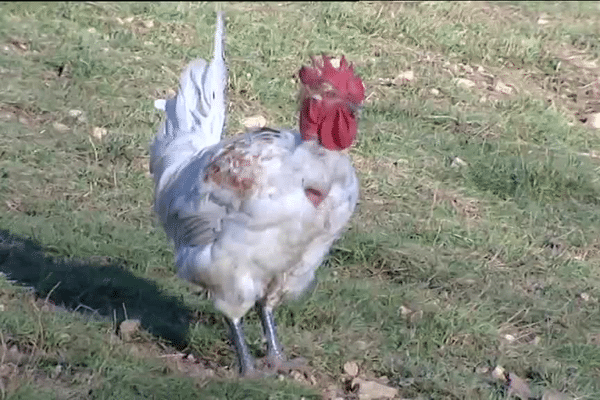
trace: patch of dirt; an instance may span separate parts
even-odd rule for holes
[[[3,49],[6,52],[11,52],[21,54],[25,54],[29,49],[29,43],[25,40],[21,38],[17,38],[13,37],[14,38],[10,38],[4,46]]]
[[[5,201],[5,204],[9,212],[17,212],[19,213],[28,211],[27,210],[27,208],[23,202],[22,198],[16,195],[15,196],[11,196],[8,200]]]
[[[560,60],[557,65],[558,72],[554,75],[548,75],[540,71],[529,71],[508,68],[500,69],[492,69],[493,73],[483,74],[479,73],[474,75],[473,79],[480,81],[485,78],[489,83],[486,99],[493,101],[503,95],[525,94],[544,99],[554,107],[571,117],[573,122],[577,121],[585,123],[590,115],[600,112],[600,69],[596,66],[596,62],[585,58],[584,54],[573,54],[574,49],[568,50],[564,48],[556,55]],[[507,87],[509,91],[498,90],[498,87]]]
[[[397,211],[397,201],[381,194],[378,180],[383,176],[391,186],[400,186],[414,180],[413,173],[405,160],[370,159],[354,154],[352,158],[355,166],[361,173],[361,199],[365,199],[360,205],[361,223],[371,225],[383,216]],[[421,194],[424,201],[430,202],[432,210],[436,207],[444,204],[456,210],[457,214],[469,223],[474,223],[480,220],[482,216],[481,205],[477,199],[465,197],[464,195],[448,189],[429,189],[425,188]]]
[[[397,71],[400,75],[384,77],[365,83],[370,92],[366,102],[390,96],[390,90],[398,91],[397,86],[410,85],[421,79],[431,80],[432,74],[442,74],[453,79],[455,85],[479,94],[482,103],[499,101],[523,94],[544,100],[550,105],[569,117],[572,123],[580,123],[596,128],[598,124],[595,120],[600,112],[600,61],[585,51],[570,44],[548,41],[541,52],[541,57],[554,65],[554,72],[541,71],[538,67],[521,68],[507,61],[500,67],[476,63],[459,63],[433,51],[420,51],[415,48],[403,47],[402,51],[415,60],[409,62],[415,73],[411,75],[412,79],[399,79],[407,72]],[[520,7],[506,5],[498,6],[483,3],[472,3],[472,11],[469,16],[460,15],[470,21],[493,19],[503,25],[524,24],[553,25],[542,16],[525,15]],[[421,95],[437,106],[442,108],[449,105],[448,98],[437,88],[426,88]],[[402,108],[410,107],[410,104],[398,104]]]
[[[131,353],[138,357],[158,360],[163,363],[170,373],[194,379],[198,387],[204,387],[210,380],[231,379],[239,378],[237,370],[198,358],[193,355],[175,351],[170,348],[161,348],[154,342],[131,343]],[[331,377],[309,367],[305,371],[293,370],[288,373],[277,375],[277,379],[290,379],[300,384],[314,388],[324,393],[335,393],[335,398],[355,398],[344,396],[352,391],[344,387],[343,383],[337,382]],[[257,360],[258,365],[262,365],[262,360]],[[273,379],[268,377],[265,379]]]
[[[147,178],[151,178],[153,176],[150,174],[149,161],[149,157],[147,156],[136,156],[131,160],[130,164],[131,168],[135,171],[143,172],[146,176]]]
[[[579,51],[564,47],[555,54],[559,61],[557,74],[549,75],[539,70],[525,70],[513,66],[497,67],[484,67],[480,65],[457,64],[446,61],[442,65],[444,69],[454,77],[457,86],[461,86],[468,90],[478,90],[481,94],[480,102],[493,102],[514,96],[523,94],[542,99],[569,117],[573,123],[578,122],[587,123],[590,116],[600,112],[600,68],[596,60],[592,60]]]
[[[390,184],[395,185],[399,185],[411,179],[413,171],[408,165],[408,161],[400,159],[396,160],[381,158],[374,159],[364,157],[358,154],[352,154],[352,160],[356,169],[361,171],[361,188],[368,192],[372,192],[377,186],[376,177],[385,176]]]
[[[517,321],[508,322],[499,327],[500,350],[505,352],[507,347],[523,344],[528,345],[533,345],[539,343],[539,326],[536,324],[526,324],[520,323]]]
[[[355,168],[361,172],[360,179],[360,199],[359,210],[361,218],[357,219],[357,223],[364,224],[363,228],[384,223],[387,215],[397,210],[397,201],[381,194],[378,180],[382,177],[386,177],[391,185],[402,185],[402,183],[412,180],[409,169],[403,160],[394,161],[383,159],[373,159],[364,157],[353,153],[352,158]]]
[[[589,262],[593,265],[597,265],[600,260],[600,239],[596,240],[596,241],[581,247],[570,247],[566,248],[564,254],[568,257],[572,258],[579,261],[585,261]]]
[[[555,70],[552,75],[537,69],[529,70],[518,68],[508,63],[501,68],[486,67],[479,65],[468,66],[459,64],[450,66],[456,70],[463,70],[458,74],[473,81],[476,87],[485,90],[481,101],[493,101],[509,95],[525,94],[544,99],[550,104],[567,115],[572,117],[573,122],[588,123],[589,116],[600,112],[600,61],[584,51],[566,43],[558,44],[550,41],[545,44],[542,54],[550,61],[555,60]],[[521,9],[508,6],[491,6],[484,3],[474,4],[475,9],[493,9],[496,18],[501,18],[511,21],[518,19],[521,23],[526,22],[533,18],[532,24],[544,25],[550,23],[543,14],[537,18],[524,16]]]
[[[97,386],[98,382],[94,374],[88,371],[67,366],[61,363],[57,363],[54,369],[48,374],[44,374],[37,366],[38,361],[43,358],[47,359],[48,355],[38,349],[32,348],[28,349],[16,344],[9,338],[2,336],[2,342],[0,346],[0,398],[8,398],[22,386],[28,384],[34,384],[38,387],[43,387],[53,394],[59,400],[73,400],[85,398],[93,388]]]
[[[600,69],[593,60],[586,59],[584,55],[563,48],[558,56],[563,66],[561,71],[554,75],[550,76],[539,70],[528,70],[507,66],[501,68],[495,67],[484,67],[480,65],[457,64],[444,62],[443,66],[455,79],[457,86],[462,86],[468,89],[481,91],[481,102],[493,102],[521,94],[525,94],[546,100],[550,104],[571,117],[573,121],[586,122],[589,115],[600,112]]]
[[[434,191],[428,190],[427,196],[431,202],[431,208],[432,210],[439,205],[445,204],[454,209],[458,215],[459,215],[469,224],[479,221],[482,216],[481,207],[481,203],[478,199],[466,197],[452,190],[436,188]]]
[[[35,129],[45,124],[48,124],[56,119],[49,113],[41,113],[21,107],[17,105],[12,105],[0,103],[0,121],[13,122],[18,122],[26,126],[31,129]]]

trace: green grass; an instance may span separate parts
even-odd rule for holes
[[[307,3],[225,4],[229,70],[229,134],[241,132],[243,119],[260,113],[273,127],[296,125],[297,70],[315,53],[344,54],[362,76],[367,89],[358,142],[351,152],[361,180],[361,200],[352,224],[319,271],[319,286],[303,301],[278,308],[279,330],[288,353],[309,359],[313,380],[238,380],[231,371],[235,363],[222,320],[205,296],[174,277],[171,249],[151,210],[153,187],[147,170],[149,146],[161,118],[152,101],[172,95],[183,67],[194,58],[211,56],[216,5],[195,3],[2,3],[0,11],[0,228],[36,239],[52,257],[67,257],[70,261],[55,265],[27,247],[15,262],[44,266],[37,279],[27,280],[41,295],[0,280],[0,399],[318,398],[333,385],[341,396],[352,397],[342,365],[355,360],[364,379],[385,377],[404,399],[505,399],[508,388],[489,374],[497,365],[527,380],[537,398],[552,389],[582,400],[600,397],[600,132],[587,125],[590,115],[599,112],[600,10],[596,3],[472,3]],[[116,334],[120,320],[140,318],[145,329],[126,341]],[[258,320],[253,314],[247,318],[251,349],[263,353]],[[394,78],[411,69],[416,79],[405,83]],[[79,305],[73,298],[94,309],[91,314],[72,311]],[[66,300],[67,310],[53,306],[45,298]],[[193,354],[196,361],[176,357],[177,348]],[[473,87],[460,86],[458,79],[469,79]],[[103,139],[93,137],[100,127],[106,130]],[[100,283],[109,275],[113,283]]]

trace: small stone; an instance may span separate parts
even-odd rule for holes
[[[400,306],[399,310],[401,315],[405,317],[411,314],[412,312],[412,310],[407,307],[403,306]]]
[[[494,90],[501,93],[509,95],[513,93],[514,91],[514,89],[510,86],[503,83],[502,81],[498,80],[495,86],[494,85]]]
[[[590,298],[589,294],[588,294],[584,292],[580,294],[581,299],[586,302],[587,302],[591,299]]]
[[[464,78],[457,78],[456,81],[456,85],[464,89],[469,89],[477,85],[476,84],[474,81]]]
[[[352,377],[356,377],[358,375],[359,369],[358,365],[357,363],[353,361],[349,361],[344,364],[343,368],[345,373]]]
[[[121,339],[125,341],[129,341],[139,330],[141,326],[140,320],[123,320],[119,326],[119,332]]]
[[[461,64],[462,69],[467,73],[470,74],[472,74],[474,70],[473,69],[470,65],[466,64]]]
[[[85,114],[82,110],[74,109],[73,109],[68,112],[69,117],[74,118],[79,122],[82,123],[87,121],[87,118]]]
[[[92,137],[93,137],[98,140],[102,140],[107,134],[107,129],[102,127],[94,127],[92,130]]]
[[[27,51],[28,49],[28,47],[26,43],[19,41],[16,40],[12,42],[13,46],[14,46],[19,50],[23,52]]]
[[[469,165],[466,162],[458,157],[454,157],[450,166],[452,168],[457,168],[465,166]]]
[[[357,392],[359,400],[389,399],[393,398],[398,394],[398,389],[373,381],[365,380],[361,378],[354,378],[352,382],[352,386],[358,385],[358,389]]]
[[[154,22],[151,20],[147,20],[149,21],[143,21],[142,23],[144,27],[149,29],[150,28],[154,27]]]
[[[66,125],[58,122],[54,122],[52,125],[52,126],[55,130],[59,132],[64,133],[69,131],[69,127]]]
[[[414,71],[410,70],[401,73],[393,80],[393,84],[398,85],[402,85],[411,82],[415,80],[415,76]]]
[[[589,125],[591,127],[595,129],[600,129],[600,113],[596,113],[588,116],[587,122]]]
[[[515,341],[516,340],[515,336],[514,336],[510,334],[506,334],[505,336],[504,334],[504,339],[508,341],[510,343]]]
[[[435,96],[437,96],[441,93],[440,92],[438,89],[434,88],[431,88],[433,89],[430,89],[430,93]]]
[[[265,117],[258,115],[256,116],[249,117],[243,120],[243,124],[246,129],[251,130],[258,129],[263,127],[266,126],[267,122]]]
[[[493,378],[498,380],[505,381],[506,381],[506,377],[504,368],[498,365],[498,366],[495,367],[491,374]]]
[[[483,375],[488,373],[489,371],[489,367],[485,366],[478,366],[476,369],[476,373]]]
[[[14,118],[14,114],[10,112],[6,111],[0,111],[0,120],[7,121],[9,121],[13,119]]]
[[[303,374],[299,371],[294,370],[294,371],[291,372],[290,375],[295,381],[300,382],[304,382],[305,380],[305,378]]]

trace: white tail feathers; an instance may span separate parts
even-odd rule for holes
[[[205,60],[201,59],[194,60],[189,64],[181,75],[179,92],[175,98],[167,100],[155,100],[155,107],[165,111],[167,115],[163,132],[159,132],[159,136],[168,141],[188,135],[195,135],[196,143],[200,142],[203,148],[216,144],[221,140],[221,135],[225,125],[227,73],[224,57],[224,36],[225,32],[222,12],[218,12],[216,25],[213,58],[208,66]]]
[[[217,14],[217,19],[215,29],[214,47],[213,60],[213,64],[219,62],[225,68],[224,59],[224,49],[225,31],[223,17],[224,19],[224,14],[221,10]]]

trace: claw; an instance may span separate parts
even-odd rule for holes
[[[267,360],[270,369],[274,371],[288,375],[293,371],[298,371],[307,376],[309,376],[311,372],[307,360],[301,357],[300,357],[289,360]]]

